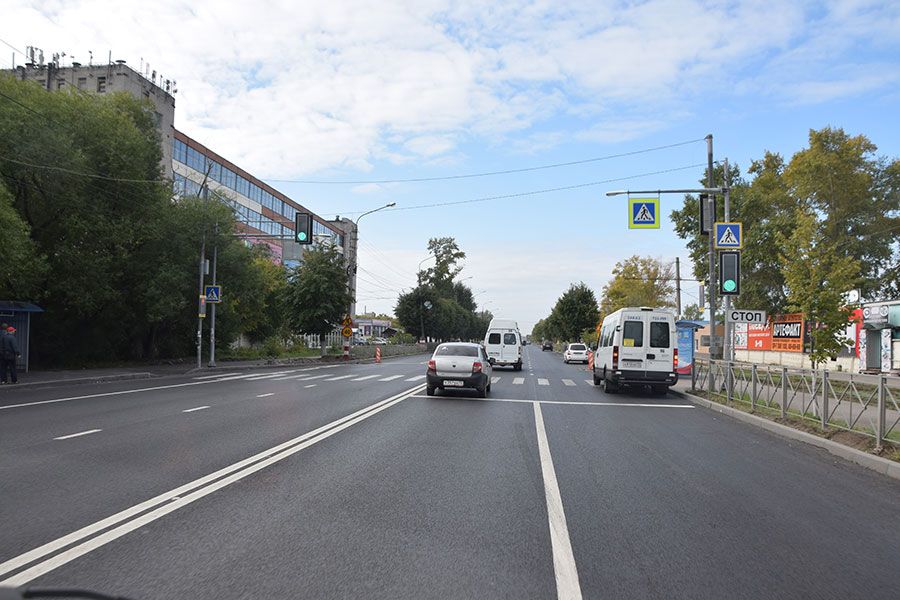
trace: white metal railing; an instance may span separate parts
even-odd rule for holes
[[[729,404],[738,403],[748,404],[753,411],[775,413],[783,419],[798,418],[816,422],[820,427],[840,429],[862,433],[875,438],[879,447],[886,441],[900,444],[900,378],[889,375],[868,375],[807,369],[794,369],[786,367],[729,361],[694,360],[690,384],[693,391],[703,390],[709,399]]]

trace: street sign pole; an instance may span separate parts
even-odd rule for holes
[[[216,367],[215,357],[216,337],[216,311],[217,303],[212,303],[210,318],[210,357],[208,367]],[[217,285],[216,271],[217,265],[217,238],[214,242],[213,256],[211,274],[212,284]],[[216,221],[215,228],[216,239],[218,236],[218,224]]]
[[[730,183],[728,173],[729,169],[727,157],[724,161],[724,214],[725,222],[730,222]],[[729,361],[734,361],[733,353],[732,326],[726,318],[725,321],[725,338],[723,348],[724,360]],[[726,295],[724,299],[724,310],[726,315],[729,314],[731,307],[731,297]]]

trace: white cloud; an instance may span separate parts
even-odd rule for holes
[[[150,6],[137,0],[30,3],[23,0],[5,0],[3,11],[2,37],[19,46],[35,44],[47,52],[65,51],[84,63],[91,48],[96,61],[105,60],[108,50],[136,67],[141,57],[178,84],[176,126],[260,176],[290,178],[321,172],[367,172],[379,162],[449,164],[459,159],[459,144],[480,140],[522,151],[514,140],[532,138],[546,148],[551,137],[539,127],[562,115],[573,129],[554,136],[562,141],[576,134],[589,141],[614,142],[640,137],[667,125],[703,94],[744,93],[793,102],[814,102],[861,93],[889,92],[898,77],[896,57],[900,4],[867,1],[803,2],[668,0],[593,3],[550,1],[518,2],[365,0],[299,3],[283,0],[255,4],[230,0],[203,3],[162,0]],[[847,52],[859,53],[848,65]]]

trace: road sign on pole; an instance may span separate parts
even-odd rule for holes
[[[767,323],[767,315],[765,311],[758,310],[732,309],[726,315],[728,321],[735,323],[762,324]]]
[[[659,198],[629,198],[629,229],[641,229],[660,228],[659,211]]]
[[[346,315],[342,321],[342,325],[345,327],[352,327],[353,323],[353,321],[351,317]]]
[[[221,303],[221,285],[206,285],[205,288],[205,301],[208,303]]]
[[[742,224],[737,222],[716,222],[714,227],[715,239],[715,248],[719,250],[738,250],[742,248]]]
[[[348,326],[344,326],[341,331],[342,336],[346,338],[348,338],[352,336],[352,328]]]

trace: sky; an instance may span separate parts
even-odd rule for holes
[[[397,207],[365,216],[360,222],[358,309],[391,313],[400,291],[412,289],[430,237],[454,236],[466,256],[462,273],[480,305],[498,316],[517,319],[524,332],[547,313],[571,283],[586,282],[599,297],[616,262],[638,253],[669,262],[680,256],[684,278],[693,278],[684,242],[675,234],[668,214],[683,203],[680,195],[661,195],[661,229],[629,230],[626,196],[607,197],[605,191],[696,187],[706,165],[706,134],[713,134],[715,160],[728,159],[745,170],[768,150],[789,157],[806,146],[810,129],[832,126],[869,137],[881,155],[900,157],[900,1],[676,0],[567,2],[447,1],[181,1],[0,0],[0,69],[24,62],[21,52],[29,45],[82,62],[123,59],[137,69],[142,62],[177,83],[175,126],[324,217],[352,217],[394,201]],[[683,304],[697,302],[697,282],[684,281]],[[456,176],[518,170],[513,173],[472,177]],[[578,164],[522,171],[562,163]]]

